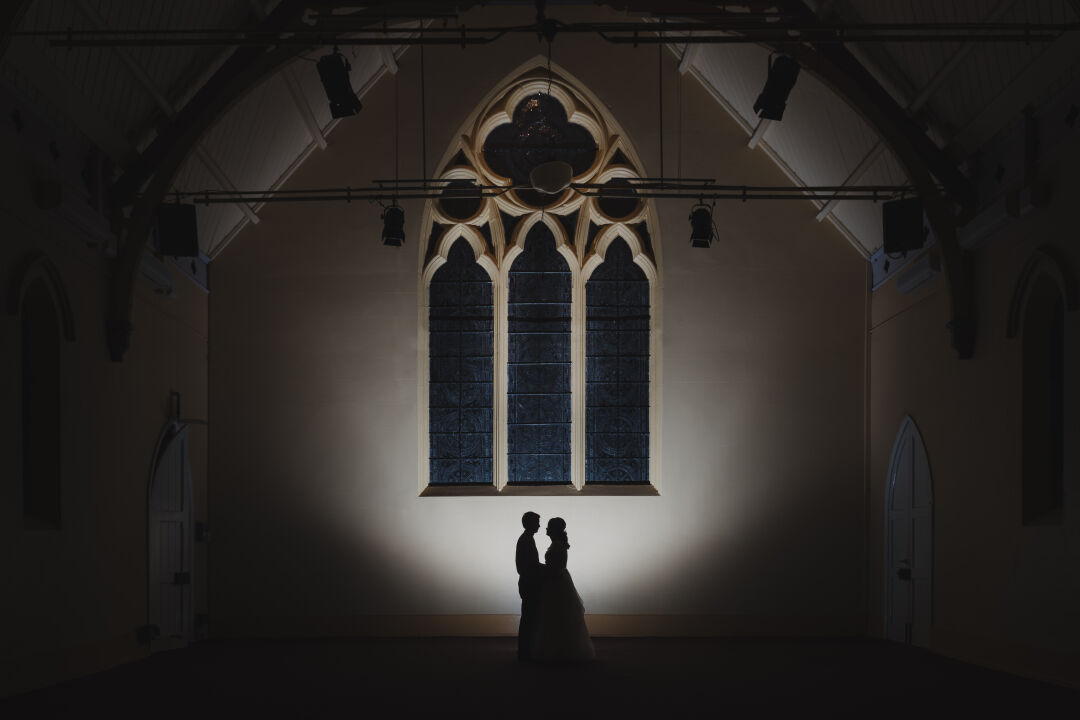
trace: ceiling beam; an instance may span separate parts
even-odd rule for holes
[[[294,70],[294,66],[289,66],[282,69],[280,75],[284,82],[297,112],[312,138],[316,142],[320,149],[326,149],[327,141],[324,133],[313,113]],[[249,6],[253,14],[260,23],[267,19],[263,0],[249,0]]]
[[[747,148],[754,149],[763,138],[768,128],[772,123],[773,121],[767,118],[760,118],[748,141]]]
[[[176,117],[176,109],[140,64],[123,48],[112,47],[114,53],[142,88],[152,97],[159,108],[168,118]],[[236,186],[227,175],[203,144],[199,143],[195,146],[193,153],[223,189],[235,191]],[[108,22],[84,0],[76,0],[76,7],[98,30],[109,31]],[[257,224],[259,220],[252,208],[245,203],[236,203],[236,205],[251,223]]]
[[[875,129],[900,162],[912,184],[916,187],[942,255],[950,303],[951,319],[948,324],[953,348],[961,359],[970,359],[974,354],[977,326],[972,255],[963,252],[958,243],[954,203],[969,207],[974,201],[974,188],[944,152],[931,141],[865,67],[843,45],[827,43],[774,46],[775,51],[792,53],[804,68],[815,75],[841,97]],[[797,0],[778,0],[784,9],[812,22],[814,14]],[[937,183],[944,187],[944,196]]]
[[[382,45],[379,49],[386,70],[392,75],[396,75],[398,71],[398,66],[396,58],[393,51],[392,46]]]
[[[961,359],[970,359],[974,352],[977,324],[971,256],[964,254],[958,244],[955,214],[951,200],[967,205],[972,195],[970,185],[934,146],[935,154],[927,154],[928,137],[911,131],[912,121],[853,56],[840,46],[830,45],[813,48],[800,47],[796,55],[801,64],[829,85],[875,128],[900,162],[911,181],[917,188],[943,257],[951,308],[951,319],[948,326],[952,335],[952,344]],[[938,190],[938,179],[945,186],[945,196]]]
[[[297,45],[267,49],[263,47],[251,46],[238,47],[208,80],[175,115],[142,153],[136,166],[119,178],[114,188],[119,202],[127,204],[149,179],[176,153],[177,143],[183,140],[185,153],[191,149],[190,137],[195,131],[200,136],[224,110],[230,106],[267,74],[266,68],[277,69],[286,60],[290,60],[307,49],[303,46]],[[264,22],[265,29],[276,29],[297,21],[302,16],[304,3],[300,0],[283,0]],[[236,81],[239,77],[248,78],[252,84],[238,87]],[[282,18],[288,16],[288,22],[282,22]]]
[[[906,111],[913,116],[926,104],[941,85],[974,49],[976,45],[970,42],[964,44],[940,67],[932,78],[909,103]],[[859,162],[844,182],[845,186],[854,184],[860,181],[884,150],[884,146],[880,138]],[[997,21],[1017,0],[1002,0],[984,19],[987,23]],[[843,199],[837,197],[828,201],[815,217],[820,222],[830,215]]]
[[[167,124],[141,155],[136,164],[119,179],[113,189],[118,207],[131,202],[132,209],[123,231],[118,255],[112,262],[106,306],[106,328],[108,347],[113,361],[122,361],[130,343],[133,295],[140,259],[152,227],[156,211],[171,185],[177,171],[210,126],[234,103],[261,80],[307,49],[302,46],[285,46],[276,48],[238,47],[233,53]],[[307,0],[281,0],[262,25],[265,30],[276,30],[298,21],[304,13]]]

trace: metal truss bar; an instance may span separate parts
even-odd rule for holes
[[[855,186],[844,188],[833,186],[790,187],[786,186],[741,186],[717,185],[661,187],[654,185],[636,187],[632,193],[608,186],[592,184],[571,185],[570,189],[586,197],[609,198],[724,200],[806,200],[821,199],[836,192],[843,192],[845,199],[879,202],[915,192],[913,186]],[[443,188],[427,186],[414,186],[393,190],[389,188],[368,186],[231,192],[210,190],[196,191],[177,191],[169,196],[203,205],[236,202],[282,202],[293,203],[338,201],[349,202],[366,200],[379,202],[415,199],[452,199],[465,196],[465,193],[449,193]],[[527,187],[507,187],[487,186],[477,187],[468,197],[497,197],[512,190],[531,189]]]
[[[1052,42],[1063,34],[1080,30],[1080,23],[805,23],[741,21],[726,17],[723,22],[666,23],[656,31],[646,31],[639,22],[565,24],[553,20],[550,28],[539,24],[470,28],[464,26],[428,28],[423,37],[410,37],[400,28],[373,29],[369,24],[324,30],[301,26],[276,31],[208,28],[167,29],[79,30],[71,29],[27,31],[14,33],[48,38],[51,44],[60,47],[114,46],[174,46],[227,45],[233,46],[338,45],[453,45],[488,44],[507,34],[534,34],[552,29],[557,33],[595,33],[612,43],[645,44],[679,42],[689,44],[719,44],[773,42],[811,42],[816,43],[883,42],[903,43],[952,42]]]

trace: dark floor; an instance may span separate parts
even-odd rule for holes
[[[514,639],[356,639],[289,641],[205,642],[55,687],[0,701],[0,718],[105,716],[109,718],[208,717],[366,717],[377,718],[463,716],[474,718],[561,717],[625,718],[720,717],[726,709],[741,708],[740,717],[845,716],[875,717],[998,716],[1003,710],[1017,717],[1073,716],[1080,704],[1080,692],[978,668],[908,647],[868,640],[695,639],[597,639],[598,660],[586,665],[553,667],[517,663]]]

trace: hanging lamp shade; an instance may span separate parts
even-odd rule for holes
[[[570,185],[573,175],[573,169],[569,163],[558,160],[552,160],[541,164],[532,169],[529,176],[532,187],[539,192],[551,195],[559,194]]]

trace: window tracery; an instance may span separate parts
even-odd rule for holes
[[[429,202],[425,211],[426,245],[422,250],[420,366],[421,376],[421,489],[487,485],[495,489],[561,486],[570,489],[655,485],[658,445],[656,308],[659,297],[651,202],[635,197],[626,179],[642,176],[640,161],[612,118],[566,78],[536,67],[508,83],[467,122],[437,177],[449,181],[441,199]],[[491,280],[491,470],[464,471],[461,458],[454,472],[443,470],[451,442],[444,434],[450,402],[443,384],[472,382],[447,368],[440,268],[467,264],[469,250],[473,268]],[[603,199],[588,197],[572,187],[552,196],[531,188],[528,175],[538,164],[558,159],[572,166],[573,182],[622,186],[623,193]],[[490,198],[473,190],[478,184],[506,189]]]

